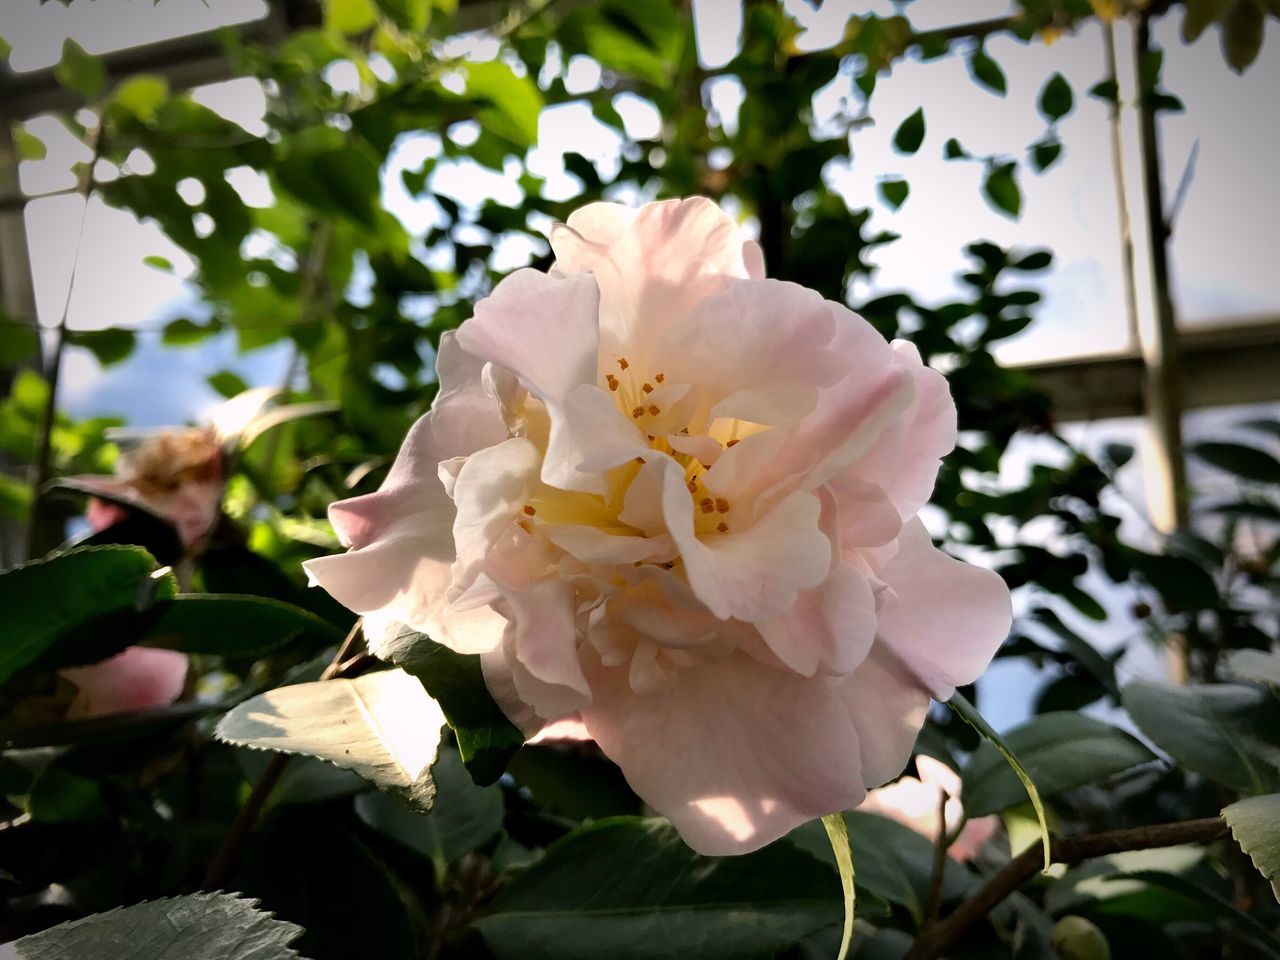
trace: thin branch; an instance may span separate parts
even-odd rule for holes
[[[266,806],[268,800],[286,769],[290,756],[278,752],[271,760],[238,813],[221,846],[206,870],[202,887],[211,890],[221,889],[232,874]],[[363,658],[351,655],[356,644],[361,641],[362,619],[358,619],[320,677],[322,681],[344,676],[352,666],[362,664]]]
[[[1118,222],[1121,246],[1121,260],[1124,291],[1124,300],[1130,346],[1136,346],[1139,340],[1135,258],[1130,207],[1124,164],[1122,112],[1118,93],[1119,75],[1115,33],[1112,23],[1103,21],[1103,33],[1108,75],[1117,90],[1116,96],[1109,106],[1109,121],[1112,169],[1117,202]]]
[[[967,932],[1005,899],[1038,873],[1043,865],[1042,853],[1038,843],[1025,851],[996,873],[971,897],[963,902],[948,916],[930,929],[922,931],[904,960],[936,960],[956,945]],[[1053,839],[1052,845],[1052,862],[1069,865],[1101,856],[1132,850],[1161,848],[1186,843],[1209,842],[1224,836],[1228,829],[1224,819],[1210,818],[1118,830],[1104,833]]]
[[[947,853],[951,839],[946,826],[946,808],[949,797],[945,790],[939,789],[937,833],[934,844],[930,883],[924,915],[924,923],[922,929],[927,929],[935,924],[938,920],[941,902],[941,894],[947,859]]]

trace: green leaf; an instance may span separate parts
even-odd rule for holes
[[[143,258],[143,263],[158,270],[169,272],[173,272],[173,265],[171,261],[163,256],[155,255],[148,255]]]
[[[0,572],[0,609],[5,611],[4,643],[0,645],[0,684],[17,670],[35,660],[81,626],[102,615],[123,611],[144,609],[152,603],[157,587],[173,581],[167,571],[157,571],[153,557],[143,549],[127,546],[107,546],[76,549]]]
[[[1234,0],[1222,21],[1222,46],[1225,59],[1237,73],[1243,73],[1256,59],[1261,49],[1265,27],[1264,14],[1260,4],[1253,0]]]
[[[0,310],[0,367],[15,368],[38,356],[40,344],[38,333],[32,325],[15,320]]]
[[[1026,770],[1000,737],[970,702],[959,693],[955,693],[947,702],[948,706],[963,720],[974,729],[996,749],[1012,769],[1021,783],[1035,810],[1040,826],[1044,857],[1045,869],[1049,869],[1051,862],[1050,838],[1046,815],[1040,795],[1034,782]]]
[[[1194,561],[1180,556],[1146,554],[1135,551],[1132,556],[1132,566],[1159,594],[1166,608],[1174,612],[1191,612],[1215,608],[1219,605],[1220,599],[1217,587],[1211,574]]]
[[[419,33],[426,29],[430,18],[431,6],[427,0],[374,0],[379,11],[399,29],[413,33]]]
[[[139,74],[130,77],[119,84],[112,94],[108,108],[126,112],[143,123],[149,123],[154,120],[160,107],[169,98],[169,87],[164,77],[154,75]]]
[[[0,36],[0,60],[7,60],[11,52],[12,48],[11,44],[2,36]]]
[[[1207,512],[1218,513],[1225,516],[1246,520],[1280,522],[1280,508],[1273,504],[1259,501],[1238,501],[1209,505],[1204,508]]]
[[[969,68],[974,80],[991,91],[1001,96],[1005,95],[1007,91],[1007,83],[1004,73],[997,63],[987,55],[983,47],[977,46],[969,59]]]
[[[360,33],[372,27],[376,22],[376,13],[371,0],[324,0],[324,26],[345,35],[352,35]]]
[[[501,832],[504,818],[504,803],[501,789],[495,786],[480,787],[474,784],[464,767],[456,749],[445,746],[433,770],[437,793],[431,811],[423,815],[380,792],[367,792],[355,798],[356,812],[367,825],[433,861],[438,878],[442,880],[450,866],[466,855],[482,847]]]
[[[218,332],[219,327],[213,324],[205,326],[196,323],[188,318],[178,318],[166,324],[162,332],[162,343],[166,346],[185,346],[199,343]]]
[[[1208,26],[1220,20],[1231,5],[1232,0],[1185,0],[1185,11],[1181,27],[1181,38],[1188,44],[1196,41]]]
[[[1209,441],[1191,445],[1188,452],[1194,457],[1220,469],[1245,479],[1268,484],[1280,484],[1280,461],[1265,451],[1239,443],[1220,441]]]
[[[1123,705],[1143,734],[1178,762],[1209,779],[1248,794],[1258,794],[1280,787],[1280,703],[1266,689],[1226,684],[1210,686],[1181,686],[1134,680],[1123,689]]]
[[[524,743],[524,736],[511,722],[493,700],[485,683],[478,656],[459,654],[405,627],[385,652],[387,658],[418,678],[443,711],[445,720],[454,731],[463,761],[475,781],[482,785],[492,784],[501,776],[511,758]]]
[[[34,821],[44,823],[68,823],[101,820],[107,817],[109,812],[98,785],[94,780],[54,766],[42,772],[32,786],[27,802],[27,811]]]
[[[952,137],[947,140],[944,147],[944,158],[948,160],[961,159],[966,159],[971,156],[964,148],[956,138]]]
[[[1112,104],[1117,104],[1119,101],[1119,92],[1117,82],[1113,79],[1106,79],[1095,84],[1089,89],[1088,94],[1093,97]]]
[[[437,756],[444,719],[439,707],[414,677],[399,670],[387,670],[351,679],[339,679],[282,686],[236,706],[217,724],[217,738],[238,745],[319,758],[351,771],[418,808],[429,811],[436,792],[430,770]]]
[[[1117,696],[1119,692],[1113,664],[1105,657],[1089,642],[1067,626],[1055,612],[1048,608],[1040,607],[1033,611],[1032,616],[1035,621],[1045,626],[1057,636],[1067,651],[1113,696]]]
[[[1222,662],[1222,669],[1227,676],[1248,683],[1266,684],[1280,690],[1280,654],[1274,652],[1248,649],[1229,651]]]
[[[95,99],[106,87],[106,76],[104,68],[99,58],[90,55],[73,40],[68,37],[63,44],[61,60],[55,69],[55,77],[62,86],[88,100]]]
[[[466,70],[466,95],[490,105],[478,111],[477,118],[482,126],[524,149],[533,145],[537,140],[539,116],[543,106],[543,98],[532,78],[517,76],[508,64],[502,61],[495,60],[479,63],[468,64]]]
[[[1019,215],[1022,201],[1020,189],[1015,178],[1016,164],[1011,163],[989,165],[983,187],[984,193],[991,204],[997,209],[1016,219]]]
[[[1274,793],[1238,801],[1222,809],[1222,814],[1242,850],[1249,855],[1255,866],[1271,885],[1273,893],[1280,901],[1280,794]]]
[[[1038,102],[1038,107],[1042,115],[1051,123],[1055,123],[1066,115],[1072,110],[1074,103],[1074,98],[1071,86],[1060,73],[1055,72],[1046,83],[1041,91]]]
[[[1038,173],[1042,173],[1055,163],[1061,155],[1062,147],[1061,142],[1055,139],[1049,139],[1033,144],[1031,148],[1032,165]]]
[[[855,873],[847,828],[843,815],[838,813],[822,817],[822,822],[830,842],[840,878],[844,901],[844,920],[837,960],[846,960],[851,943],[855,920],[856,902]]]
[[[380,186],[378,165],[366,149],[356,146],[328,146],[321,137],[314,142],[290,152],[277,163],[276,175],[280,183],[287,191],[322,215],[334,215],[349,219],[370,230],[376,227]]]
[[[22,521],[27,519],[33,499],[33,494],[30,485],[6,474],[0,473],[0,518]]]
[[[1119,773],[1155,759],[1154,755],[1133,737],[1115,727],[1076,712],[1053,712],[1039,715],[1006,733],[1004,738],[1009,750],[1015,753],[1043,796],[1048,797],[1079,786],[1101,782]],[[962,798],[966,812],[975,817],[999,812],[1025,802],[1026,794],[1013,772],[992,744],[984,742],[971,757],[962,775]]]
[[[288,945],[304,932],[300,926],[274,919],[272,914],[257,910],[257,902],[222,893],[200,893],[110,910],[56,926],[16,941],[12,946],[19,960],[225,960],[231,956],[241,960],[303,960]]]
[[[925,133],[925,119],[922,108],[919,108],[900,124],[893,138],[893,146],[898,152],[909,155],[916,153],[922,143]]]
[[[248,384],[238,375],[230,371],[221,371],[208,377],[206,383],[225,398],[232,398],[248,390]]]
[[[127,358],[132,352],[136,343],[136,336],[132,331],[119,328],[104,328],[106,329],[72,331],[68,332],[68,343],[90,350],[101,365],[110,366]]]
[[[881,196],[888,205],[895,210],[901,207],[909,195],[909,185],[905,180],[897,179],[880,180],[877,185]]]
[[[690,851],[667,821],[612,818],[581,828],[550,846],[542,857],[501,891],[476,924],[497,959],[567,960],[598,957],[603,943],[614,960],[697,957],[706,960],[775,955],[815,932],[840,923],[841,909],[830,868],[785,839],[743,856],[707,858]]]
[[[14,124],[12,131],[12,135],[18,156],[21,160],[32,161],[44,160],[47,156],[47,148],[43,140],[31,132],[23,125]]]
[[[172,601],[158,606],[156,618],[151,622],[144,641],[145,645],[177,650],[182,652],[235,657],[259,657],[304,636],[332,644],[342,641],[343,632],[306,610],[278,600],[240,595],[195,594],[175,597]]]

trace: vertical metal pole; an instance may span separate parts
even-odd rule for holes
[[[0,305],[3,309],[4,322],[28,323],[38,332],[34,286],[22,204],[0,210]],[[12,118],[0,110],[0,183],[5,191],[19,197],[17,154],[11,131]],[[20,522],[0,519],[0,569],[25,560],[25,528]],[[0,394],[7,395],[17,370],[12,368],[0,368]],[[0,452],[0,471],[12,474],[17,466],[4,454]],[[38,354],[31,362],[38,365],[40,361]]]
[[[1179,337],[1169,277],[1169,243],[1171,232],[1165,213],[1157,124],[1149,90],[1143,89],[1142,68],[1151,54],[1150,19],[1146,12],[1138,14],[1134,38],[1135,71],[1137,75],[1138,143],[1147,227],[1152,309],[1145,322],[1139,323],[1139,339],[1145,374],[1144,384],[1147,444],[1144,462],[1149,510],[1154,526],[1167,534],[1188,525],[1189,517],[1181,418],[1183,406],[1180,364]],[[1170,639],[1170,674],[1176,682],[1184,682],[1187,677],[1186,648]]]

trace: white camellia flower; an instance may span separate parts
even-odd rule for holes
[[[906,342],[889,343],[852,311],[794,284],[765,279],[760,252],[711,201],[696,198],[628,209],[611,203],[585,206],[551,234],[557,262],[549,273],[523,269],[504,279],[456,332],[443,336],[438,361],[440,392],[431,411],[414,426],[380,491],[333,505],[330,516],[349,552],[308,563],[311,578],[368,620],[371,649],[392,661],[404,656],[408,635],[384,625],[402,622],[461,653],[482,654],[488,686],[510,717],[531,735],[549,722],[576,716],[644,800],[671,819],[693,849],[710,854],[749,852],[811,818],[850,808],[903,769],[929,704],[979,676],[1010,628],[1010,599],[1000,577],[937,551],[916,515],[932,490],[940,460],[956,442],[955,408],[944,380]]]

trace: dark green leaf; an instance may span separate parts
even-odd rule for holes
[[[1217,608],[1220,601],[1218,590],[1211,574],[1195,562],[1184,557],[1165,555],[1151,555],[1134,551],[1131,564],[1159,595],[1166,608],[1174,613]]]
[[[106,87],[106,76],[104,68],[99,58],[90,55],[71,38],[64,40],[61,59],[55,70],[55,76],[62,86],[88,100],[95,99]]]
[[[14,143],[19,159],[29,161],[39,161],[45,159],[47,155],[47,148],[43,140],[32,133],[23,125],[15,125],[12,132]]]
[[[198,324],[187,318],[178,318],[166,324],[162,333],[162,343],[166,346],[184,346],[199,343],[218,332],[218,326],[211,324],[206,326]]]
[[[258,657],[301,637],[309,637],[319,642],[336,643],[342,640],[343,632],[308,611],[277,600],[239,595],[194,594],[177,597],[157,608],[157,616],[148,629],[145,644],[184,652],[234,657]]]
[[[111,910],[59,925],[16,941],[12,946],[20,960],[228,960],[302,960],[288,945],[304,932],[299,926],[273,919],[272,915],[256,909],[258,902],[220,893],[201,893]]]
[[[431,11],[431,6],[428,0],[374,0],[380,12],[397,27],[405,31],[416,33],[423,31],[429,22]]]
[[[276,168],[276,174],[282,187],[321,214],[345,217],[367,228],[375,228],[380,186],[378,166],[365,150],[355,146],[337,146],[327,149],[321,144],[318,149],[305,149],[292,152],[280,160]]]
[[[994,207],[1015,219],[1019,216],[1022,200],[1021,193],[1015,177],[1016,165],[1012,163],[994,164],[989,167],[983,186],[984,194]]]
[[[704,858],[688,849],[669,822],[616,817],[580,829],[549,847],[542,859],[511,881],[476,924],[497,958],[572,960],[599,957],[601,944],[608,944],[611,958],[730,958],[772,956],[819,930],[841,922],[840,886],[834,870],[785,840],[740,857]]]
[[[1280,461],[1265,451],[1239,443],[1220,441],[1209,441],[1195,444],[1188,449],[1191,455],[1207,463],[1247,480],[1270,484],[1280,484]]]
[[[25,363],[38,355],[40,343],[37,332],[31,325],[14,320],[0,310],[0,367],[15,368]]]
[[[229,398],[235,397],[249,389],[248,384],[238,375],[230,371],[220,371],[207,378],[208,385],[224,397]]]
[[[1070,85],[1060,73],[1055,72],[1046,83],[1041,91],[1038,102],[1038,107],[1042,115],[1051,123],[1055,123],[1069,113],[1073,107],[1074,103],[1073,91]]]
[[[916,153],[922,143],[925,133],[925,119],[922,108],[919,108],[900,124],[893,138],[893,146],[898,152],[909,155]]]
[[[1055,612],[1047,607],[1036,608],[1032,615],[1035,621],[1044,625],[1061,641],[1066,651],[1113,695],[1118,695],[1119,691],[1115,677],[1114,666],[1091,643],[1067,626]]]
[[[1044,796],[1051,796],[1076,787],[1104,781],[1114,775],[1156,758],[1149,750],[1127,733],[1107,724],[1074,712],[1043,713],[1004,734],[1005,743],[1017,756]],[[974,754],[964,770],[962,798],[966,812],[972,816],[981,816],[1002,811],[1025,802],[1026,792],[1009,766],[990,743],[984,743]]]
[[[513,755],[524,744],[524,736],[508,719],[492,698],[485,683],[478,656],[458,654],[424,636],[405,629],[391,647],[388,658],[419,679],[428,692],[439,704],[449,725],[454,731],[462,758],[474,780],[481,785],[491,784],[499,778]]]
[[[896,210],[905,202],[909,193],[909,184],[904,180],[898,179],[880,180],[877,185],[881,196],[888,205]]]
[[[1031,148],[1032,163],[1037,173],[1042,173],[1055,163],[1061,154],[1062,148],[1061,142],[1055,139],[1049,139],[1035,143]]]
[[[1119,97],[1118,86],[1115,80],[1111,79],[1107,79],[1097,83],[1088,90],[1090,96],[1100,99],[1112,104],[1118,103]]]
[[[1245,793],[1262,793],[1280,786],[1280,703],[1265,689],[1226,684],[1211,686],[1176,686],[1136,680],[1123,689],[1123,705],[1144,735],[1184,766],[1212,780]]]
[[[1007,93],[1007,83],[1004,73],[997,63],[987,55],[982,47],[978,46],[974,51],[969,60],[969,68],[972,76],[979,84],[1002,96]]]
[[[1269,521],[1280,522],[1280,508],[1273,504],[1259,501],[1238,501],[1210,505],[1205,507],[1207,511],[1244,520]]]
[[[1181,27],[1181,36],[1185,43],[1192,43],[1198,39],[1209,25],[1219,21],[1231,5],[1232,0],[1185,0],[1185,10]]]
[[[1261,49],[1265,27],[1264,14],[1260,4],[1253,0],[1234,0],[1222,20],[1222,44],[1224,56],[1230,66],[1238,73],[1243,73],[1256,59]]]
[[[0,609],[5,610],[4,643],[0,645],[0,684],[17,670],[35,660],[80,626],[103,614],[147,608],[155,598],[158,586],[172,587],[171,574],[158,574],[153,556],[140,548],[125,546],[79,548],[0,573]]]
[[[99,786],[93,779],[66,771],[56,765],[42,772],[34,782],[27,803],[27,810],[34,821],[46,823],[61,823],[91,821],[104,819],[108,814]]]
[[[135,347],[136,337],[132,331],[118,328],[105,329],[74,331],[69,333],[67,342],[90,350],[102,366],[109,366],[127,358]]]
[[[970,155],[964,148],[957,139],[953,137],[948,139],[944,147],[944,158],[948,160],[959,159],[967,159]]]
[[[357,797],[355,803],[358,815],[371,827],[433,861],[439,877],[443,877],[448,867],[466,855],[482,847],[502,830],[504,806],[501,790],[495,786],[480,787],[473,783],[455,748],[445,745],[433,770],[437,793],[431,811],[425,814],[416,812],[381,792],[367,792]]]

